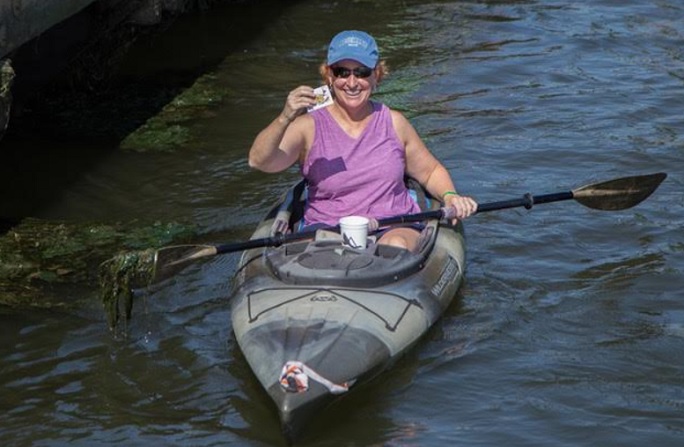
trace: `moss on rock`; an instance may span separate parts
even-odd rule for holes
[[[194,137],[189,126],[190,122],[198,118],[206,118],[212,115],[212,108],[221,103],[227,93],[219,85],[214,74],[206,74],[196,80],[194,84],[172,100],[156,115],[125,138],[120,145],[120,149],[139,152],[170,152],[190,143]]]
[[[135,222],[125,224],[79,223],[46,221],[32,218],[23,220],[0,237],[0,304],[16,307],[35,307],[49,309],[78,310],[84,306],[92,306],[98,294],[92,293],[101,285],[101,274],[100,265],[117,254],[128,251],[151,251],[162,246],[188,240],[197,233],[194,227],[178,223],[156,223],[145,225]]]

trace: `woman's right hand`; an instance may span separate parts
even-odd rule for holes
[[[285,105],[281,114],[288,122],[295,121],[296,117],[306,112],[307,108],[315,104],[315,97],[313,88],[306,86],[299,86],[290,92],[287,97]]]

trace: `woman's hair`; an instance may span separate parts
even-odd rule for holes
[[[375,69],[377,70],[377,81],[380,82],[383,78],[389,74],[388,66],[385,60],[380,60],[377,65]],[[319,73],[321,77],[324,84],[327,84],[328,78],[328,70],[329,66],[325,60],[319,67]]]

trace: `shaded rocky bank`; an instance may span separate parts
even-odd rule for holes
[[[0,136],[7,127],[12,110],[24,108],[22,104],[55,79],[64,76],[66,72],[81,72],[78,81],[84,83],[99,79],[126,50],[137,35],[148,32],[154,32],[155,28],[176,17],[198,8],[207,8],[214,0],[133,0],[129,1],[113,0],[0,0],[0,62],[2,69],[0,80]],[[81,68],[73,69],[81,64]]]
[[[92,110],[99,116],[98,104],[109,101],[108,94],[122,83],[132,83],[134,89],[138,80],[121,78],[119,71],[130,50],[142,41],[152,41],[166,32],[177,21],[194,14],[210,14],[212,8],[235,7],[237,15],[243,5],[260,2],[241,0],[147,0],[134,2],[95,2],[77,14],[50,28],[5,56],[2,81],[5,89],[11,89],[10,96],[3,95],[12,105],[3,109],[9,120],[9,127],[26,126],[49,128],[55,120],[47,119],[48,115],[60,118],[63,112],[67,112],[59,124],[69,132],[69,124],[81,121],[70,119],[68,111],[80,113]],[[148,117],[176,95],[181,88],[189,85],[193,79],[208,67],[196,67],[192,72],[174,74],[176,85],[160,94],[159,89],[145,87],[157,93],[157,99],[146,95],[134,103],[139,108],[144,102],[153,103],[143,111]],[[75,131],[85,131],[86,125],[79,125]],[[121,133],[131,129],[125,128],[115,134],[121,139]],[[163,84],[172,85],[171,79],[163,79]],[[131,98],[117,97],[123,103]],[[110,125],[102,131],[112,131]]]
[[[129,24],[113,28],[94,45],[51,53],[49,58],[42,58],[38,45],[26,47],[26,51],[13,54],[17,74],[13,88],[15,102],[7,132],[0,144],[0,187],[11,195],[8,202],[35,199],[27,189],[36,187],[29,182],[10,178],[14,173],[36,169],[26,145],[13,143],[38,137],[46,141],[105,148],[104,153],[75,152],[80,157],[63,176],[76,177],[86,172],[96,160],[106,155],[106,150],[163,151],[173,150],[188,142],[188,133],[183,124],[206,115],[222,100],[223,93],[213,82],[212,70],[228,54],[261,30],[255,27],[246,32],[236,29],[234,35],[212,47],[212,52],[194,60],[179,60],[161,77],[156,73],[145,73],[134,70],[136,61],[127,60],[132,49],[140,53],[158,51],[157,40],[177,22],[200,15],[208,29],[186,28],[192,32],[206,33],[225,25],[211,19],[211,8],[232,8],[237,21],[241,15],[260,18],[259,26],[266,27],[291,2],[218,0],[188,1],[190,8],[182,14],[170,15],[157,24],[144,27]],[[190,241],[199,235],[190,217],[187,222],[73,222],[36,219],[31,213],[6,212],[10,207],[3,206],[0,210],[0,304],[16,307],[56,309],[72,312],[85,308],[101,307],[98,285],[99,265],[122,251],[151,249]],[[45,41],[66,42],[69,30],[57,29]],[[54,193],[47,191],[38,195],[42,201],[50,200]],[[22,73],[48,72],[48,76],[21,76]],[[189,34],[182,37],[191,43],[197,36]],[[190,58],[192,53],[180,53],[179,58]],[[58,67],[49,63],[59,59]],[[31,205],[20,209],[32,210]]]

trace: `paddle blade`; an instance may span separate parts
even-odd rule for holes
[[[217,250],[215,246],[207,245],[181,245],[175,246],[163,247],[157,250],[155,258],[155,265],[152,283],[160,282],[173,276],[186,268],[191,262],[204,257],[212,256],[217,254]]]
[[[602,210],[622,210],[630,208],[640,203],[651,195],[666,178],[668,174],[662,173],[656,173],[647,175],[626,177],[595,184],[587,185],[572,191],[574,199],[583,205],[593,209]]]

